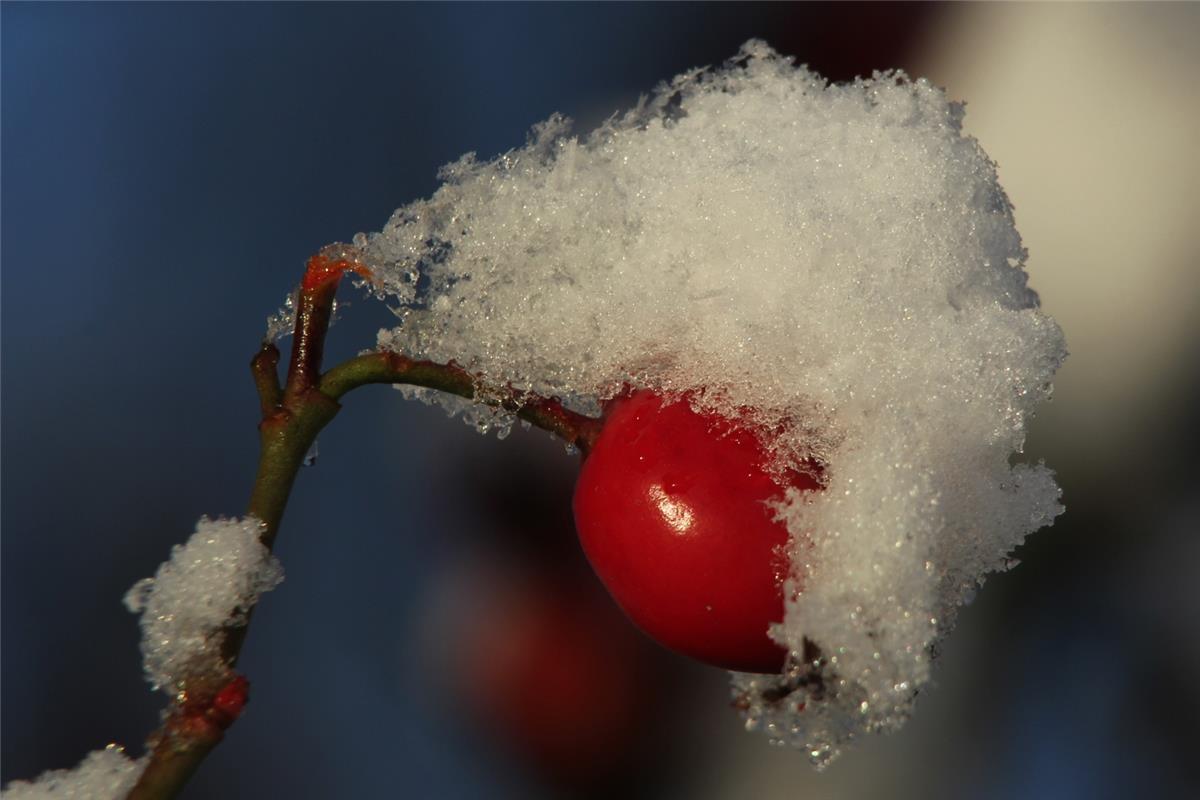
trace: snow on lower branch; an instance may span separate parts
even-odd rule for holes
[[[118,745],[110,745],[104,749],[91,752],[76,768],[47,771],[32,781],[12,781],[2,792],[3,800],[118,800],[125,797],[138,780],[147,763],[145,758],[134,761],[128,758]]]
[[[211,520],[202,517],[188,543],[173,547],[170,559],[161,565],[154,577],[141,580],[123,598],[127,609],[141,615],[142,638],[141,647],[147,679],[155,687],[172,694],[185,690],[188,678],[218,674],[226,669],[220,654],[226,628],[241,624],[262,593],[275,587],[284,579],[280,563],[259,540],[262,525],[256,518]]]

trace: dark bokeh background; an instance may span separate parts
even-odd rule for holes
[[[518,587],[557,585],[532,603],[575,609],[571,586],[594,587],[574,549],[567,502],[576,462],[543,437],[518,431],[500,444],[382,388],[357,393],[321,440],[319,464],[303,473],[277,546],[288,580],[261,604],[241,666],[254,683],[253,705],[184,794],[191,798],[631,796],[1187,797],[1200,787],[1194,758],[1200,620],[1197,471],[1197,239],[1191,225],[1172,223],[1197,197],[1134,181],[1099,186],[1080,179],[1140,162],[1165,152],[1186,193],[1197,175],[1195,155],[1171,142],[1197,140],[1197,7],[948,7],[929,5],[2,5],[2,426],[3,782],[71,764],[112,739],[137,748],[163,705],[141,682],[137,626],[119,598],[188,536],[198,516],[241,513],[254,470],[257,408],[246,366],[264,326],[316,248],[381,225],[394,207],[434,190],[436,167],[471,149],[487,157],[522,143],[528,126],[556,111],[594,122],[686,67],[722,61],[754,35],[837,80],[901,65],[983,108],[979,136],[1000,166],[1031,248],[1033,283],[1065,326],[1075,354],[1029,445],[1059,470],[1070,513],[1020,552],[1024,565],[987,585],[945,648],[937,686],[902,734],[865,742],[820,776],[797,755],[740,732],[719,674],[656,651],[581,598],[577,617],[599,632],[572,653],[627,653],[611,695],[634,711],[580,764],[548,745],[514,746],[520,726],[589,725],[597,716],[561,676],[526,686],[516,674],[490,689],[482,628],[507,631],[523,602],[499,603]],[[387,312],[355,296],[330,340],[330,362],[370,345]],[[1016,102],[1014,118],[1039,137],[1024,151],[986,116],[986,108],[1015,108],[998,85],[1056,100],[1053,122],[1033,100]],[[1121,94],[1119,69],[1075,95],[1093,50],[1099,63],[1149,52],[1136,94]],[[1061,133],[1096,110],[1138,109],[1127,143],[1099,116],[1082,140]],[[567,708],[567,723],[520,718],[474,693],[515,696],[518,708]],[[1137,234],[1161,236],[1136,259],[1109,264],[1102,256]],[[1136,328],[1120,301],[1137,287],[1169,287],[1138,300]],[[1053,182],[1068,204],[1038,206],[1045,194],[1029,175]],[[1034,77],[998,79],[1007,64],[1038,64]],[[1095,196],[1117,197],[1110,216],[1089,216]],[[548,621],[528,642],[571,638]],[[1120,351],[1101,335],[1116,329],[1130,348]]]

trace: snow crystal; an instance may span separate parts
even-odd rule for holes
[[[506,438],[510,432],[515,421],[514,415],[495,405],[490,405],[422,387],[400,385],[396,387],[406,399],[416,400],[431,406],[440,406],[452,417],[458,416],[481,434],[495,433],[500,440]],[[483,397],[488,387],[482,386],[477,388],[477,397]]]
[[[141,614],[142,639],[141,646],[147,678],[152,685],[173,694],[185,690],[189,677],[210,675],[225,669],[220,653],[226,627],[241,624],[262,593],[275,587],[284,579],[281,565],[260,541],[261,523],[252,517],[240,520],[202,518],[187,543],[173,547],[170,559],[160,566],[155,576],[138,581],[123,599],[128,610]]]
[[[931,652],[959,606],[988,572],[1005,569],[1014,546],[1063,511],[1051,471],[1019,461],[1027,424],[1065,354],[1063,335],[1026,284],[1024,249],[993,163],[961,128],[964,109],[927,82],[894,71],[836,86],[752,40],[723,68],[688,71],[584,138],[571,134],[569,121],[557,115],[535,127],[526,146],[485,162],[469,154],[442,169],[444,184],[432,197],[399,209],[382,231],[354,240],[395,302],[400,326],[380,333],[379,345],[412,357],[457,362],[488,384],[559,396],[576,407],[590,407],[630,385],[688,397],[701,410],[731,413],[752,407],[760,429],[780,432],[770,443],[778,471],[813,458],[822,465],[824,491],[783,496],[778,509],[792,536],[786,619],[771,634],[792,651],[792,664],[781,676],[735,676],[735,693],[749,726],[804,748],[821,764],[856,734],[899,726],[929,676]]]
[[[278,311],[268,317],[266,330],[264,336],[263,342],[276,343],[287,336],[293,333],[296,319],[298,290],[292,290],[284,300]]]
[[[120,746],[110,745],[104,749],[90,752],[75,769],[47,771],[32,781],[13,781],[2,792],[3,800],[117,800],[125,797],[137,781],[146,764],[145,758],[135,761],[128,758]]]

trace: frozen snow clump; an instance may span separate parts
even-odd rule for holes
[[[90,752],[75,769],[47,771],[32,781],[14,781],[9,783],[2,794],[4,800],[117,800],[125,797],[137,781],[146,764],[145,759],[130,760],[119,746],[110,745],[104,749]]]
[[[261,524],[256,518],[211,520],[203,517],[189,541],[172,549],[171,558],[160,566],[155,576],[136,582],[123,599],[128,610],[141,614],[142,640],[141,646],[147,678],[151,684],[171,694],[184,690],[189,677],[205,675],[224,669],[220,651],[226,627],[241,622],[263,593],[280,584],[284,574],[278,561],[260,541]]]
[[[779,470],[811,458],[823,464],[824,491],[781,496],[779,510],[793,536],[786,619],[771,634],[794,654],[783,676],[735,676],[735,694],[750,726],[805,749],[820,765],[856,734],[898,727],[929,676],[931,649],[985,573],[1004,569],[1024,536],[1061,514],[1058,489],[1048,468],[1017,460],[1034,408],[1050,396],[1052,376],[1066,354],[1062,333],[1026,285],[1025,252],[993,163],[961,127],[965,109],[929,83],[894,71],[836,86],[753,40],[723,67],[686,72],[587,136],[576,136],[560,115],[535,126],[526,146],[486,161],[469,154],[442,169],[443,186],[431,197],[399,209],[381,232],[357,236],[355,243],[395,303],[399,326],[380,333],[379,346],[413,357],[455,362],[478,375],[483,388],[512,385],[589,409],[627,384],[690,397],[704,411],[753,408],[763,429],[781,432],[769,443]]]

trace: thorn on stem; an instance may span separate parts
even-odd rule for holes
[[[237,675],[214,696],[207,716],[211,716],[221,729],[225,729],[239,718],[248,700],[249,682],[243,675]]]

